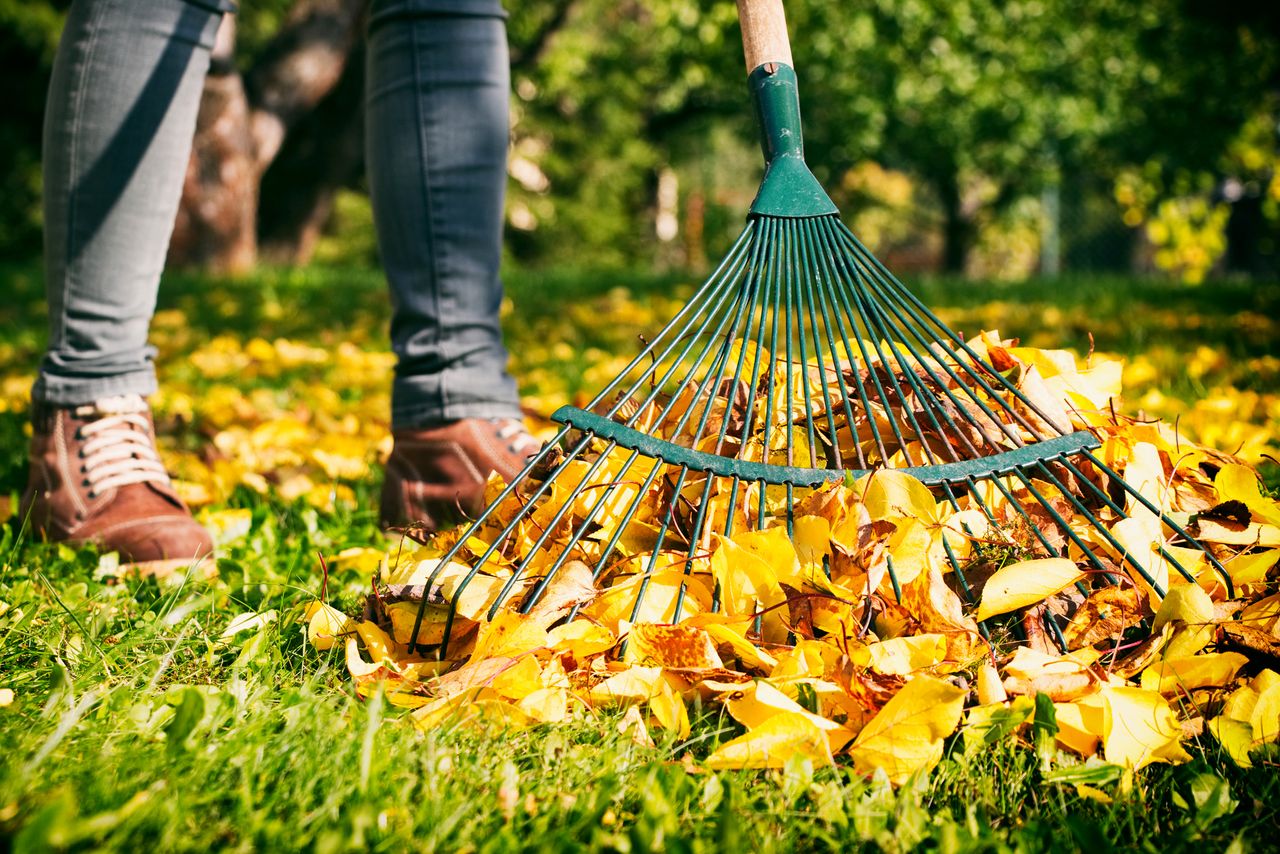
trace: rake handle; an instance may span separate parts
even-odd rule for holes
[[[738,13],[741,26],[747,73],[772,62],[794,67],[782,0],[737,0]]]

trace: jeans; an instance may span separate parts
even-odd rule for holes
[[[376,229],[392,299],[391,343],[398,360],[392,395],[392,427],[402,429],[470,417],[519,417],[520,409],[497,319],[503,291],[499,277],[508,121],[509,74],[504,14],[497,0],[374,0],[369,17],[366,105],[366,156]],[[157,388],[147,332],[182,190],[209,53],[226,0],[74,0],[53,69],[44,130],[45,262],[51,336],[32,396],[53,405],[75,405],[123,393],[151,394]]]

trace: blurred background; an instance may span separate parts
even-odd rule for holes
[[[862,0],[840,3],[794,0],[787,4],[804,102],[808,159],[857,232],[894,270],[994,279],[1090,272],[1154,275],[1189,283],[1227,276],[1272,277],[1280,267],[1280,4],[1194,0]],[[718,257],[738,230],[761,173],[733,3],[672,0],[522,0],[509,4],[514,88],[507,245],[512,269],[631,267],[696,272]],[[260,265],[375,264],[376,249],[363,178],[361,104],[364,0],[243,0],[239,16],[227,19],[204,99],[194,155],[170,260],[172,266],[235,275]],[[16,263],[39,256],[39,138],[47,78],[67,3],[62,0],[0,0],[0,57],[8,90],[0,137],[0,257]]]

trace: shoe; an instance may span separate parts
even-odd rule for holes
[[[471,418],[422,429],[394,431],[392,451],[387,461],[381,503],[381,522],[384,529],[413,525],[428,534],[476,516],[482,510],[485,486],[491,474],[496,472],[504,481],[510,482],[540,449],[541,445],[516,418],[487,419]]]
[[[212,553],[212,539],[177,495],[156,449],[152,418],[146,402],[139,395],[125,395],[74,407],[58,407],[35,402],[28,485],[21,502],[19,520],[27,520],[35,533],[51,541],[75,544],[93,542],[105,551],[117,551],[124,564],[145,574],[163,574],[198,563]]]

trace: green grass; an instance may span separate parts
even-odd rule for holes
[[[1280,778],[1272,762],[1242,772],[1204,736],[1192,746],[1196,762],[1095,784],[1115,800],[1103,805],[1044,768],[1034,750],[1009,742],[967,753],[958,736],[935,772],[896,792],[843,768],[707,773],[691,762],[740,730],[715,708],[700,710],[691,740],[640,747],[608,715],[519,733],[415,730],[396,708],[355,699],[340,654],[304,647],[297,619],[320,588],[318,555],[378,542],[375,475],[354,484],[356,507],[328,513],[238,489],[229,504],[253,510],[253,533],[229,547],[212,582],[115,581],[98,572],[98,555],[0,534],[0,688],[14,691],[14,702],[0,709],[0,850],[98,849],[531,850],[791,850],[864,848],[962,850],[1126,849],[1163,850],[1268,850],[1280,818]],[[1152,384],[1182,401],[1220,384],[1274,396],[1276,377],[1241,367],[1276,356],[1280,287],[1224,283],[1190,289],[1117,279],[998,286],[926,281],[920,291],[966,333],[994,325],[1037,346],[1096,347],[1169,365]],[[198,393],[211,386],[181,359],[216,335],[286,337],[326,347],[348,338],[378,349],[388,310],[377,273],[323,268],[303,273],[269,271],[234,283],[178,276],[166,285],[160,308],[182,310],[186,323],[161,335],[162,377]],[[590,347],[610,354],[631,347],[644,318],[605,324],[574,319],[651,304],[688,292],[683,279],[634,275],[524,274],[509,282],[516,311],[506,317],[519,369],[532,374],[551,334],[570,345],[537,382],[576,389]],[[0,381],[20,387],[39,355],[43,322],[38,277],[26,267],[0,271],[9,306],[0,317]],[[20,411],[0,412],[0,496],[21,488],[26,448]],[[330,578],[331,602],[354,611],[369,579],[345,569]],[[1203,344],[1225,355],[1225,363],[1198,378],[1179,371]],[[228,638],[222,634],[236,614],[272,611],[276,621]],[[301,369],[251,382],[278,390],[309,379]],[[189,425],[177,440],[202,442],[199,425]]]

